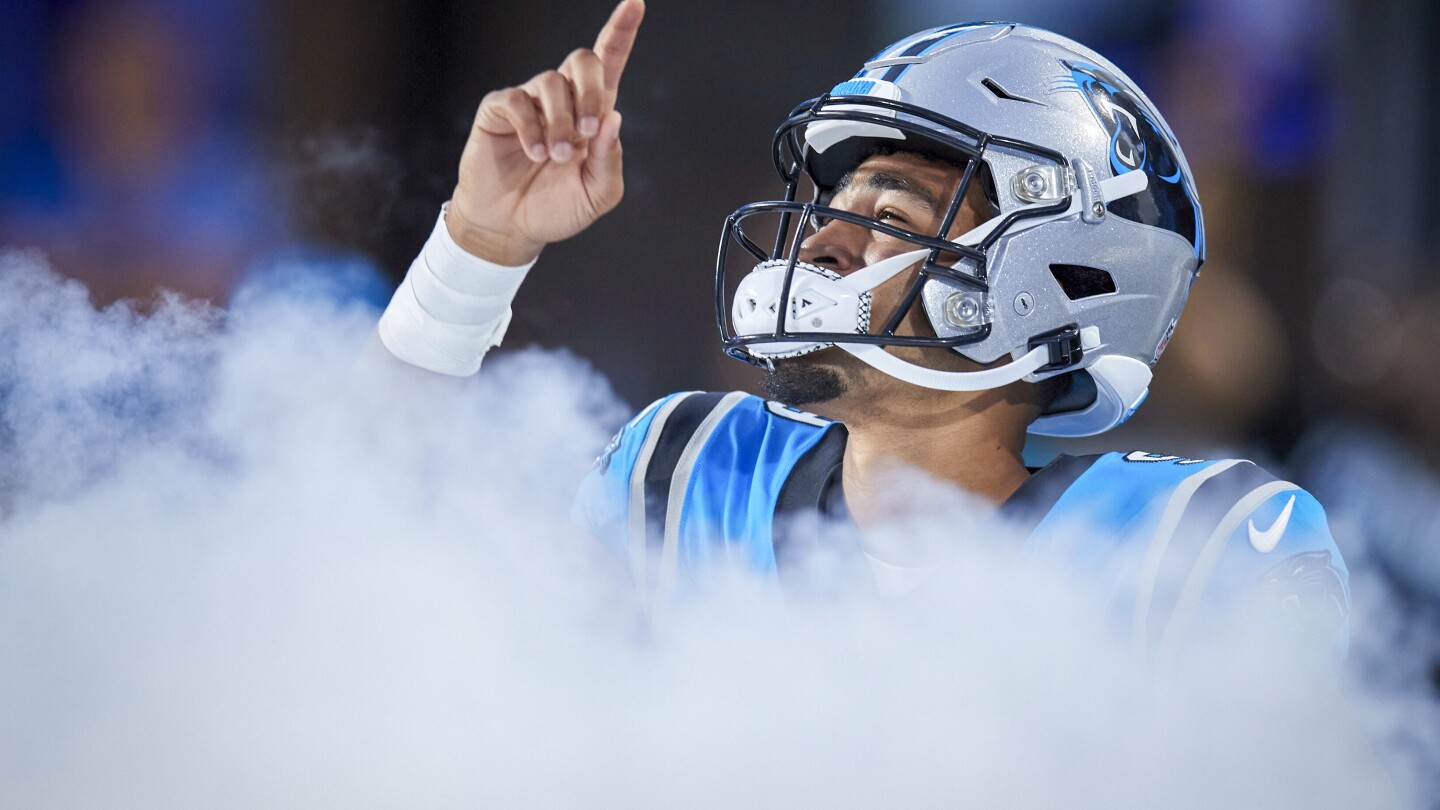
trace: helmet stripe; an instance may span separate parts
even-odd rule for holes
[[[951,38],[970,31],[1000,24],[991,22],[967,22],[929,30],[903,40],[870,60],[867,64],[884,59],[891,59],[921,56],[934,50]],[[883,68],[884,72],[877,78],[892,82],[898,80],[913,65],[903,64]],[[863,68],[855,77],[860,77],[867,71]]]
[[[929,43],[965,29],[975,27],[977,23],[960,23],[923,31],[901,40],[884,49],[869,60],[871,62],[886,59],[903,57],[916,55]]]

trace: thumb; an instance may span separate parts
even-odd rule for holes
[[[622,118],[619,110],[612,110],[605,116],[597,133],[591,143],[584,169],[585,182],[591,197],[602,211],[607,211],[619,202],[623,194],[623,165],[620,132]]]

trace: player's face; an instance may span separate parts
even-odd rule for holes
[[[830,206],[871,217],[902,229],[929,236],[936,234],[962,179],[962,168],[909,153],[870,156],[837,185]],[[831,348],[805,357],[777,361],[765,384],[770,394],[782,402],[798,406],[871,395],[880,389],[898,388],[910,385],[877,371],[844,352]],[[852,223],[834,220],[824,223],[801,244],[800,260],[833,270],[844,275],[894,255],[914,250],[915,245]],[[912,268],[873,290],[872,331],[877,332],[902,300],[918,270]],[[945,370],[973,370],[976,366],[950,350],[889,347],[885,350],[919,365]],[[989,217],[989,208],[979,182],[972,182],[949,233],[951,239],[977,226]],[[933,336],[934,332],[921,307],[915,306],[907,313],[895,334]]]

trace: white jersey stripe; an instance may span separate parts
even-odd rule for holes
[[[696,459],[719,423],[734,407],[747,397],[746,393],[737,391],[726,394],[710,412],[691,436],[680,456],[671,479],[665,521],[663,545],[655,599],[652,603],[651,619],[653,625],[657,614],[667,604],[674,587],[678,565],[679,528],[685,496]]]
[[[1224,460],[1203,468],[1180,482],[1171,496],[1158,522],[1141,567],[1133,619],[1132,641],[1138,661],[1143,657],[1149,626],[1151,608],[1162,562],[1186,508],[1202,484],[1241,463],[1248,463],[1241,460]]]
[[[629,486],[628,533],[628,557],[632,574],[644,605],[648,596],[646,575],[648,531],[645,498],[645,476],[666,423],[677,407],[696,392],[688,392],[673,397],[662,405],[652,419],[630,474]]]

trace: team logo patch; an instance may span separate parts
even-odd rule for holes
[[[1110,72],[1096,65],[1060,60],[1066,73],[1052,81],[1049,92],[1079,92],[1099,124],[1109,137],[1110,169],[1117,176],[1136,169],[1145,170],[1152,180],[1145,192],[1109,203],[1109,210],[1117,216],[1177,232],[1190,241],[1199,257],[1204,257],[1204,236],[1197,199],[1181,171],[1177,145],[1170,131],[1148,111],[1147,106]]]
[[[1329,551],[1322,550],[1294,555],[1270,569],[1261,579],[1261,590],[1266,601],[1277,606],[1285,629],[1305,635],[1327,638],[1336,633],[1350,612],[1348,592],[1342,574],[1334,564]]]

